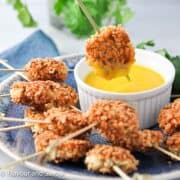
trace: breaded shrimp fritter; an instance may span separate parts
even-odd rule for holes
[[[166,145],[167,149],[173,153],[179,156],[180,156],[180,132],[177,132],[167,138]]]
[[[163,135],[160,131],[156,130],[141,130],[143,131],[138,131],[131,134],[129,138],[131,142],[132,147],[134,148],[131,148],[135,151],[147,151],[157,146],[160,146],[162,144],[163,140]]]
[[[99,67],[99,68],[104,70],[105,75],[109,74],[108,75],[108,76],[112,75],[112,71],[116,70],[122,68],[120,69],[127,67],[133,63],[134,63],[135,59],[135,51],[133,46],[127,33],[122,26],[118,25],[120,26],[108,26],[103,28],[93,36],[87,40],[86,47],[86,60],[88,64],[94,67]]]
[[[68,74],[67,68],[64,62],[62,61],[58,61],[54,59],[50,58],[46,58],[42,59],[40,58],[36,58],[34,59],[33,59],[26,65],[24,71],[25,69],[25,74],[28,78],[29,80],[33,81],[42,80],[63,81],[67,78],[67,72]]]
[[[130,152],[130,151],[127,150],[120,147],[113,146],[107,145],[96,145],[95,147],[86,154],[85,163],[88,169],[89,170],[102,173],[114,173],[113,166],[117,166],[121,168],[125,173],[129,173],[135,171],[137,168],[138,162]]]
[[[51,107],[53,106],[57,107],[63,105],[74,105],[76,104],[78,100],[78,96],[75,90],[70,86],[66,84],[62,84],[56,83],[52,81],[38,81],[28,82],[23,81],[19,82],[14,82],[11,88],[10,92],[12,100],[15,103],[34,107],[38,109],[43,109],[47,107]]]
[[[167,105],[163,108],[162,109],[160,112],[159,117],[158,119],[160,128],[165,132],[163,133],[170,134],[174,133],[179,130],[180,130],[180,97],[178,100],[177,98],[174,102]]]
[[[89,109],[87,113],[88,119],[88,123],[90,124],[94,123],[98,123],[95,127],[96,130],[104,137],[113,144],[116,145],[120,145],[121,147],[121,143],[125,137],[138,130],[139,126],[139,124],[136,111],[130,106],[124,102],[123,102],[119,100],[100,100],[96,102],[89,108]]]
[[[58,163],[69,160],[73,160],[74,161],[84,157],[87,151],[92,148],[92,144],[88,141],[83,140],[71,139],[60,145],[56,147],[54,151],[52,152],[51,153],[48,158],[49,161],[53,161],[56,163]],[[36,152],[42,151],[46,149],[52,142],[52,141],[57,139],[61,136],[59,136],[55,134],[51,131],[47,131],[35,136],[35,141],[34,141]]]
[[[41,117],[42,118],[46,121],[51,123],[45,124],[34,123],[32,127],[32,131],[37,134],[41,133],[45,131],[50,131],[58,135],[59,136],[64,136],[70,133],[72,133],[78,130],[87,126],[87,121],[85,116],[79,111],[77,111],[69,107],[65,107],[61,106],[63,107],[53,108],[52,108],[44,112],[41,112],[30,109],[25,110],[25,118],[29,119],[38,120],[37,118]],[[78,138],[83,138],[88,134],[86,133],[81,134],[83,135],[78,136]]]

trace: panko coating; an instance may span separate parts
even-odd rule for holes
[[[129,138],[131,139],[132,146],[134,151],[147,151],[157,146],[160,146],[163,142],[163,135],[161,131],[155,130],[141,130],[143,131],[138,131],[131,134]]]
[[[126,103],[119,100],[98,100],[90,107],[86,114],[88,118],[88,122],[89,124],[96,123],[98,124],[94,127],[98,132],[99,134],[105,138],[114,145],[121,145],[121,141],[126,137],[135,131],[137,131],[139,127],[139,124],[137,114],[134,108],[133,108],[129,105]]]
[[[25,72],[24,72],[26,76],[27,76],[29,80],[34,81],[41,80],[46,81],[44,80],[60,81],[64,81],[67,77],[68,71],[66,65],[63,61],[58,61],[54,59],[50,58],[43,58],[45,59],[38,58],[34,58],[36,59],[32,59],[24,68]]]
[[[133,64],[135,60],[135,51],[133,46],[128,35],[128,34],[122,26],[118,25],[119,26],[108,26],[103,28],[98,32],[86,41],[86,60],[87,62],[90,66],[104,70],[105,77],[106,76],[110,76],[112,75],[114,70],[126,68]]]
[[[57,123],[57,127],[60,136],[63,136],[67,134],[72,133],[83,128],[87,126],[87,119],[82,112],[76,110],[71,108],[66,110],[61,107],[57,108],[52,108],[45,112],[46,118],[46,120],[51,122],[55,122]],[[85,134],[80,135],[80,137],[85,136],[83,135],[88,133],[83,133]]]
[[[13,102],[17,104],[20,104],[34,107],[38,109],[42,109],[55,106],[56,107],[64,105],[72,105],[72,106],[76,105],[76,104],[78,100],[78,96],[75,90],[70,86],[66,84],[61,84],[51,81],[33,81],[31,82],[22,81],[18,82],[14,82],[11,88],[10,93]]]
[[[43,111],[39,111],[35,109],[31,108],[26,108],[24,111],[24,117],[25,119],[36,120],[41,120],[41,121],[46,119],[46,118]],[[29,125],[33,124],[33,126],[31,126],[31,129],[33,133],[37,133],[41,132],[41,128],[39,129],[40,126],[45,127],[49,124],[45,124],[41,123],[43,124],[34,123],[34,125],[32,122],[28,123],[30,122],[25,122],[25,124],[29,124]]]
[[[177,132],[167,138],[166,145],[167,149],[173,153],[179,156],[180,156],[180,132]]]
[[[123,148],[114,146],[106,145],[97,145],[86,154],[85,163],[88,169],[89,170],[102,173],[114,173],[113,166],[117,166],[126,173],[128,173],[132,172],[136,170],[139,162],[135,158],[129,151]]]
[[[167,105],[163,108],[161,109],[158,120],[159,124],[159,127],[165,132],[163,133],[170,134],[174,133],[179,130],[180,130],[180,97],[178,100],[177,98],[174,102]]]
[[[62,144],[61,144],[54,149],[56,150],[53,150],[52,154],[49,154],[48,159],[50,161],[54,161],[52,162],[58,163],[69,160],[75,161],[79,159],[84,157],[87,151],[91,149],[93,147],[91,143],[89,141],[83,140],[71,139]],[[35,136],[34,145],[35,143],[35,148],[36,152],[42,151],[46,149],[53,141],[61,137],[56,134],[55,134],[51,131],[44,131],[44,132]]]
[[[43,112],[39,112],[32,109],[29,109],[25,110],[25,117],[29,119],[34,119],[40,117],[38,116],[43,116],[45,121],[49,122],[51,122],[47,124],[43,124],[35,123],[32,127],[32,131],[36,133],[37,134],[41,133],[45,131],[50,131],[58,135],[59,136],[64,136],[70,133],[72,133],[87,126],[87,121],[85,116],[79,111],[77,111],[69,107],[65,107],[61,106],[63,107],[53,108],[52,108],[42,113]],[[88,133],[84,133],[77,137],[80,138],[85,138],[85,137],[87,134]]]

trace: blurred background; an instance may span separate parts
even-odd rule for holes
[[[74,0],[21,0],[16,0],[17,3],[15,8],[13,4],[14,0],[0,0],[0,52],[5,50],[20,42],[32,33],[38,29],[40,29],[53,39],[59,49],[61,54],[80,53],[84,52],[84,46],[87,36],[92,33],[90,27],[85,23],[83,18],[78,16],[77,8],[73,8]],[[94,8],[93,0],[83,0],[88,2],[88,6],[92,14],[93,13],[99,18],[97,23],[101,24],[111,23],[123,23],[129,33],[131,38],[135,45],[143,41],[153,40],[156,44],[156,49],[166,48],[172,55],[180,54],[180,0],[128,0],[126,4],[126,0],[119,0],[120,4],[118,6],[110,4],[111,0],[99,0],[100,3],[99,8]],[[0,153],[1,164],[8,163],[11,159],[1,152]],[[13,170],[27,171],[28,170],[20,165]],[[2,178],[7,180],[12,179],[27,179],[26,177],[19,178],[9,177],[4,177]],[[63,9],[61,2],[68,2],[70,3]],[[112,6],[108,11],[109,18],[104,11],[108,8],[106,5]],[[29,179],[47,179],[43,177],[29,177]],[[55,10],[53,5],[57,2]],[[117,2],[115,0],[111,2]],[[59,16],[55,15],[59,13]],[[25,26],[31,26],[29,27],[23,27]],[[121,10],[122,14],[119,13]],[[18,20],[17,14],[19,18]]]
[[[179,44],[180,36],[180,0],[153,0],[149,1],[145,0],[128,0],[125,6],[131,9],[134,14],[132,18],[130,18],[128,22],[124,24],[126,28],[130,34],[132,40],[136,44],[142,41],[151,40],[155,40],[157,48],[166,48],[174,54],[180,54],[180,48]],[[30,12],[37,23],[37,27],[31,28],[24,28],[20,22],[17,17],[17,11],[13,9],[12,5],[7,3],[7,0],[0,0],[0,7],[1,11],[0,16],[0,51],[4,50],[25,38],[28,35],[34,31],[35,29],[40,28],[53,38],[62,53],[73,53],[80,52],[84,51],[84,46],[85,38],[81,39],[77,38],[75,34],[70,33],[70,29],[65,28],[57,29],[54,26],[50,25],[49,16],[55,16],[55,12],[52,6],[56,2],[53,0],[22,0],[22,2],[27,4]],[[69,8],[69,12],[66,12],[66,16],[70,18],[66,21],[74,21],[76,18],[72,19],[71,14],[74,16],[75,12]],[[60,18],[55,17],[55,19],[51,18],[51,21],[59,27],[58,19],[61,22],[63,18],[59,17]],[[100,2],[106,1],[107,2],[111,2],[108,0],[100,0]],[[99,9],[98,11],[93,13],[102,13]],[[129,15],[127,11],[127,16]],[[122,2],[125,0],[121,0]]]

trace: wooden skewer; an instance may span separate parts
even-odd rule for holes
[[[19,129],[24,128],[29,128],[33,126],[33,124],[27,124],[23,125],[15,126],[5,128],[1,128],[0,131],[1,132],[5,132]]]
[[[92,26],[95,32],[99,32],[99,28],[96,23],[95,21],[90,14],[87,9],[84,5],[82,1],[83,0],[76,0],[81,9],[84,13]]]
[[[22,69],[0,69],[1,72],[24,72],[26,70]]]
[[[1,121],[4,122],[2,121],[16,122],[24,122],[35,123],[43,124],[47,124],[51,123],[47,121],[37,120],[26,119],[20,118],[6,117],[0,116],[0,121],[1,119],[0,123]]]
[[[163,153],[166,155],[170,156],[171,158],[176,160],[179,161],[180,161],[180,157],[171,152],[168,151],[158,146],[155,146],[154,148]]]
[[[6,68],[14,70],[13,69],[15,68],[13,67],[9,64],[7,63],[8,61],[4,59],[0,59],[0,63],[6,67]],[[29,81],[27,77],[21,72],[17,72],[18,74],[26,80]]]
[[[33,123],[46,124],[50,124],[51,122],[39,120],[23,119],[20,118],[6,117],[3,116],[1,112],[0,115],[0,120],[1,120],[0,122],[6,121],[15,122],[26,122]],[[4,128],[0,128],[0,132],[5,132],[13,130],[16,130],[22,128],[29,128],[35,125],[33,124],[24,124],[26,125],[21,125],[10,127]],[[74,106],[70,106],[71,108],[77,111],[81,112],[79,109]]]
[[[125,173],[117,166],[113,166],[113,168],[114,172],[115,172],[121,177],[122,177],[123,180],[133,180]]]
[[[50,145],[43,151],[38,152],[21,158],[18,160],[14,161],[10,163],[0,167],[0,169],[6,169],[14,166],[25,161],[33,158],[39,156],[51,153],[52,150],[57,147],[57,146],[62,144],[68,140],[69,140],[76,137],[85,132],[89,130],[95,126],[97,124],[95,123],[93,124],[92,124],[75,132],[68,135],[62,138],[63,137],[56,139],[58,140],[54,140],[54,142]]]
[[[44,154],[44,151],[40,151],[40,152],[35,153],[21,158],[15,161],[9,163],[5,165],[0,167],[0,170],[3,170],[8,169],[12,167],[13,167],[19,163],[20,163],[33,158],[41,155]]]
[[[0,94],[0,97],[10,97],[11,95],[7,93],[8,94]]]

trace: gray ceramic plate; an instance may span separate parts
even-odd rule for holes
[[[140,164],[137,173],[150,174],[152,179],[171,179],[180,177],[180,163],[172,161],[167,157],[158,152],[149,152],[144,154],[140,153],[136,153],[134,154],[140,162]],[[57,164],[49,163],[43,166],[36,163],[36,160],[34,160],[23,163],[30,168],[61,178],[70,179],[115,179],[119,179],[119,177],[110,175],[104,175],[91,172],[87,171],[84,165],[83,161],[75,163],[67,162],[61,164]],[[11,131],[6,133],[0,133],[0,147],[2,151],[3,151],[11,157],[15,159],[18,159],[23,156],[29,154],[34,153],[34,146],[32,134],[29,129],[23,129]],[[0,100],[0,112],[6,113],[6,116],[13,117],[23,117],[24,106],[18,106],[10,102],[10,98],[7,97]],[[22,76],[16,73],[1,83],[0,88],[0,94],[8,93],[11,85],[15,81],[23,80]],[[83,55],[73,55],[69,56],[64,56],[56,58],[61,59],[65,61],[70,68],[73,68],[79,60]],[[95,133],[92,133],[91,140],[95,143],[102,143],[105,141]],[[75,88],[76,88],[76,84],[74,78],[73,73],[70,73],[66,82]],[[20,123],[13,123],[1,122],[0,127],[4,127],[13,126]]]

